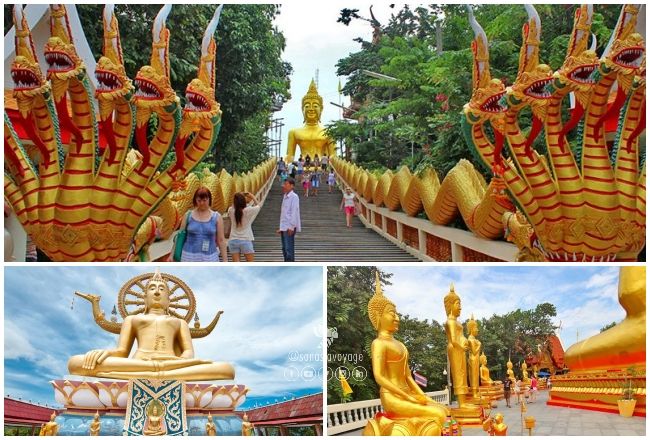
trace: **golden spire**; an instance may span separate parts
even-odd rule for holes
[[[393,303],[384,296],[381,288],[381,284],[379,280],[379,274],[376,270],[376,276],[375,293],[371,298],[368,304],[368,316],[373,326],[376,330],[378,329],[379,321],[381,314],[386,306]]]
[[[165,281],[160,272],[160,268],[158,267],[157,267],[153,277],[148,281],[150,282],[155,281],[164,282],[166,282]]]

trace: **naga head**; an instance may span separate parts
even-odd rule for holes
[[[167,106],[177,103],[178,99],[170,82],[169,35],[169,31],[165,26],[166,19],[171,9],[171,5],[164,5],[154,20],[152,53],[149,65],[143,66],[138,72],[134,81],[137,89],[134,97],[135,103],[138,109],[137,118],[139,126],[147,122],[152,111],[160,110]]]
[[[67,89],[68,80],[81,74],[85,69],[85,65],[81,59],[77,54],[74,44],[65,5],[50,5],[50,28],[51,36],[45,46],[44,51],[45,58],[48,65],[48,77],[51,81],[55,99],[58,102]]]
[[[195,122],[205,122],[210,123],[210,120],[220,113],[220,106],[217,102],[215,97],[216,79],[216,50],[217,46],[214,36],[223,5],[220,5],[216,10],[204,33],[201,49],[201,56],[198,68],[198,75],[188,85],[186,89],[186,103],[183,112],[184,116]]]
[[[14,10],[13,17],[15,29],[15,50],[16,56],[11,66],[11,74],[14,85],[14,96],[16,97],[21,113],[31,111],[30,99],[49,90],[49,85],[42,73],[37,60],[31,33],[21,5],[15,5]]]
[[[609,46],[606,50],[601,63],[601,70],[606,73],[613,70],[618,74],[617,79],[622,88],[627,91],[631,85],[632,78],[639,68],[643,59],[645,50],[645,44],[642,36],[635,31],[639,8],[633,5],[625,5],[622,10]]]
[[[471,123],[479,123],[488,120],[493,120],[502,118],[506,108],[501,102],[506,92],[504,85],[499,79],[492,79],[489,70],[489,60],[488,43],[486,35],[482,28],[476,20],[470,6],[468,6],[470,23],[475,33],[475,38],[472,42],[472,47],[474,63],[473,68],[473,91],[469,103],[465,106],[464,111]]]
[[[508,92],[509,104],[517,108],[523,105],[530,105],[533,112],[539,119],[544,120],[546,106],[551,95],[549,87],[553,80],[553,72],[549,65],[539,63],[539,49],[541,29],[541,22],[538,14],[532,5],[524,5],[528,13],[529,19],[522,28],[522,46],[520,52],[518,74],[514,84],[510,87]]]
[[[98,60],[95,71],[96,81],[97,79],[96,97],[99,103],[101,120],[108,119],[114,108],[114,104],[116,100],[121,99],[129,100],[134,89],[132,82],[127,76],[124,66],[117,19],[114,13],[114,5],[106,5],[104,10],[103,19],[104,32],[103,51],[103,56]]]

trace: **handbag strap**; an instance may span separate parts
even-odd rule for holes
[[[189,210],[186,215],[186,219],[185,231],[187,231],[188,226],[191,214],[191,212],[193,211]]]

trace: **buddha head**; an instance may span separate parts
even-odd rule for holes
[[[501,413],[497,413],[494,418],[494,419],[497,424],[499,424],[503,423],[503,419],[504,419],[503,415]]]
[[[487,366],[487,358],[485,354],[483,353],[482,353],[479,359],[482,366]]]
[[[385,330],[393,333],[398,330],[399,324],[399,317],[397,313],[395,305],[383,295],[379,278],[379,273],[376,271],[376,280],[375,293],[368,303],[368,317],[376,331]]]
[[[212,423],[213,421],[213,419],[210,412],[207,418],[208,422],[208,423]]]
[[[629,266],[620,268],[618,292],[619,302],[623,307],[629,316],[634,316],[645,315],[646,311],[646,270],[645,266]]]
[[[448,293],[444,298],[444,305],[447,316],[452,316],[456,318],[460,316],[461,308],[461,304],[459,296],[455,293],[453,283],[450,285],[450,289]]]
[[[507,363],[507,367],[508,369],[512,369],[513,368],[513,364],[510,359],[509,359]]]
[[[248,422],[248,417],[246,413],[244,413],[243,420],[244,422]]]
[[[145,313],[150,311],[153,309],[161,309],[167,312],[170,302],[169,298],[170,294],[169,287],[160,273],[158,268],[153,276],[146,284],[144,293]]]
[[[98,421],[99,419],[99,417],[98,410],[94,416],[94,421]]]
[[[476,321],[474,320],[473,313],[470,319],[467,323],[466,325],[468,334],[475,337],[478,335],[478,325]]]
[[[315,82],[312,80],[307,93],[302,99],[302,107],[304,122],[310,124],[315,124],[320,122],[321,115],[323,107],[323,99],[318,93]]]

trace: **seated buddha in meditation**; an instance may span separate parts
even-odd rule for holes
[[[493,385],[493,381],[490,376],[490,371],[487,365],[487,356],[483,353],[480,357],[480,365],[481,363],[480,372],[480,382],[481,386],[489,386]]]
[[[232,365],[194,358],[194,351],[189,327],[187,322],[168,313],[170,301],[170,288],[157,270],[145,287],[144,294],[145,311],[139,314],[126,316],[121,328],[117,347],[113,349],[100,349],[92,350],[83,355],[72,356],[68,363],[69,372],[75,375],[117,379],[138,379],[217,380],[234,379],[234,369]],[[137,349],[132,357],[128,357],[136,341]]]
[[[385,412],[394,420],[407,418],[412,420],[416,418],[420,420],[409,424],[415,428],[411,435],[441,435],[441,429],[448,412],[447,408],[427,397],[414,380],[409,369],[408,351],[404,344],[392,337],[399,327],[399,317],[394,304],[383,295],[377,273],[375,294],[368,303],[368,316],[373,326],[378,332],[377,338],[373,341],[371,347],[372,367],[375,380],[380,388],[380,399]]]

